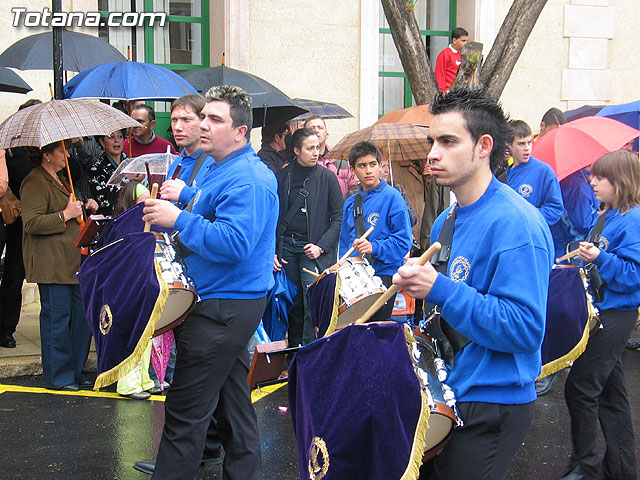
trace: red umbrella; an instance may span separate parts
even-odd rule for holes
[[[640,131],[615,120],[604,117],[595,117],[591,116],[578,119],[564,124],[552,130],[534,143],[532,155],[551,166],[560,180],[577,171],[592,164],[600,157],[606,153],[620,149],[627,143],[640,135]]]

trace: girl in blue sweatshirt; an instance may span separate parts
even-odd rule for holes
[[[581,242],[578,255],[586,263],[594,263],[605,283],[603,302],[597,303],[603,328],[591,336],[585,351],[575,362],[567,378],[565,389],[565,396],[571,419],[573,449],[570,470],[563,478],[580,478],[635,479],[637,474],[632,421],[621,354],[636,322],[640,303],[640,164],[637,155],[624,151],[617,151],[605,155],[595,162],[591,171],[591,184],[598,200],[604,204],[604,210],[599,213],[605,216],[605,223],[597,246],[587,242]],[[596,443],[599,420],[606,443],[605,457],[600,460]]]

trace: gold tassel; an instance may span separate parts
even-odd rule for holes
[[[132,354],[116,366],[109,370],[100,374],[97,378],[94,385],[94,390],[97,391],[101,388],[105,387],[114,383],[134,369],[142,357],[148,345],[155,330],[155,327],[162,313],[169,294],[169,287],[162,277],[161,273],[162,271],[158,262],[154,259],[154,267],[160,290],[149,320]]]
[[[408,465],[400,480],[416,480],[420,474],[420,468],[422,464],[426,442],[427,431],[429,427],[429,420],[431,412],[428,404],[424,386],[420,377],[416,375],[419,381],[421,398],[421,410],[414,435],[411,453]],[[414,361],[411,351],[411,344],[416,341],[409,327],[405,324],[404,329],[407,344],[407,350],[414,368],[418,368]]]
[[[334,292],[334,299],[331,318],[330,323],[323,337],[326,337],[330,335],[335,332],[337,325],[340,303],[341,305],[341,299],[339,291],[341,287],[341,281],[340,276],[337,271],[335,272],[336,278],[336,284]]]
[[[585,325],[582,336],[578,344],[574,347],[565,355],[542,366],[542,370],[537,380],[541,379],[547,376],[557,372],[571,365],[585,350],[589,339],[591,327],[595,314],[594,308],[589,300],[588,305],[589,317]]]

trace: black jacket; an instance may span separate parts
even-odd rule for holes
[[[337,179],[334,173],[317,164],[312,171],[318,170],[319,174],[309,188],[306,181],[305,188],[310,192],[305,201],[305,206],[307,213],[307,230],[309,241],[323,249],[324,253],[316,260],[319,268],[325,269],[337,262],[337,248],[342,219],[343,207],[343,196]],[[293,162],[277,173],[279,202],[280,200],[279,225],[287,213],[289,195],[299,195],[298,191],[290,191]],[[281,236],[278,240],[278,247],[283,240]]]

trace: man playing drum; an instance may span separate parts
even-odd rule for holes
[[[351,171],[358,178],[360,186],[358,193],[348,198],[344,205],[339,243],[339,255],[340,259],[353,245],[355,248],[354,255],[369,258],[376,273],[389,288],[392,276],[403,263],[404,258],[412,247],[412,230],[407,206],[401,194],[380,178],[381,153],[377,146],[369,142],[360,142],[353,147],[349,153],[349,163]],[[390,319],[394,303],[395,295],[372,317],[373,321]],[[376,228],[366,239],[359,239],[371,225]]]
[[[194,198],[192,211],[182,210],[166,200],[147,200],[143,220],[178,230],[183,246],[194,252],[184,258],[188,273],[193,279],[201,299],[183,323],[174,330],[177,342],[177,362],[172,387],[165,402],[165,423],[153,477],[160,479],[194,478],[199,467],[211,418],[215,419],[224,450],[223,477],[230,480],[262,480],[260,443],[255,412],[251,403],[247,378],[249,363],[246,345],[256,329],[265,308],[267,293],[274,283],[272,272],[277,218],[272,213],[278,209],[277,185],[274,176],[260,160],[247,139],[252,125],[251,99],[242,89],[231,86],[213,87],[206,95],[207,102],[202,111],[201,149],[215,159]]]
[[[533,417],[536,395],[534,382],[541,370],[540,349],[544,334],[548,279],[553,260],[553,244],[546,222],[536,208],[493,176],[492,170],[504,156],[510,133],[506,118],[500,106],[479,89],[459,87],[437,96],[431,106],[430,140],[433,146],[428,158],[437,184],[452,188],[458,200],[454,217],[445,226],[445,219],[453,207],[446,210],[435,222],[431,234],[432,240],[439,238],[443,226],[453,227],[450,254],[445,276],[429,264],[420,267],[411,260],[394,275],[393,281],[411,295],[439,306],[441,310],[441,320],[463,338],[448,377],[448,384],[454,391],[464,426],[456,430],[441,454],[433,460],[437,479],[504,479],[510,464],[527,432]]]

